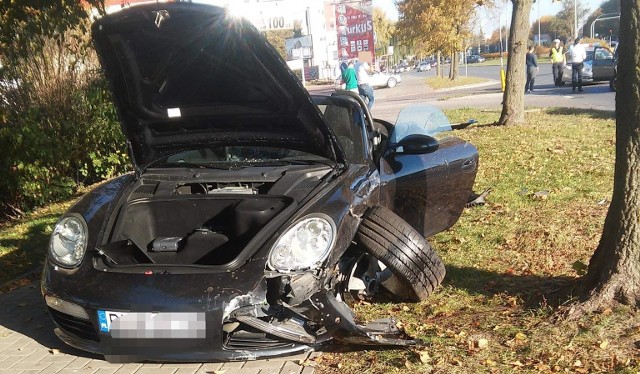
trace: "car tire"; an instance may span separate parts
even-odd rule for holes
[[[387,83],[387,87],[392,88],[396,86],[397,84],[397,82],[395,78],[389,78],[388,82]]]
[[[399,216],[382,206],[374,206],[365,213],[357,234],[357,239],[364,249],[387,266],[408,292],[401,298],[411,301],[418,301],[425,300],[442,282],[446,273],[444,265],[439,257],[431,247],[425,238]]]
[[[614,78],[612,78],[609,83],[609,87],[611,91],[616,92],[616,79]]]

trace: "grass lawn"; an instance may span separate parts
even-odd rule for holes
[[[422,345],[405,349],[369,349],[365,347],[345,347],[336,343],[324,348],[324,354],[309,363],[320,373],[397,373],[560,372],[582,373],[601,372],[636,372],[640,367],[640,314],[625,307],[615,307],[573,322],[555,321],[557,308],[573,300],[572,289],[597,245],[611,193],[614,158],[615,124],[611,112],[562,109],[528,111],[526,124],[512,127],[496,127],[489,125],[498,119],[500,113],[468,109],[447,112],[454,123],[474,118],[480,123],[453,133],[474,143],[480,152],[480,164],[475,191],[492,188],[486,205],[465,210],[460,220],[451,230],[429,238],[447,266],[445,283],[427,301],[413,304],[359,304],[354,307],[360,321],[392,316],[400,321],[409,334],[423,341]],[[71,202],[63,202],[37,211],[21,221],[0,226],[0,281],[9,279],[38,265],[45,256],[48,236],[54,223]]]
[[[72,201],[68,201],[50,205],[29,214],[21,220],[0,224],[0,285],[24,273],[39,267],[44,262],[50,234],[54,225],[67,208],[71,205]]]
[[[429,87],[435,90],[460,86],[481,83],[488,81],[488,79],[478,77],[464,76],[460,76],[454,81],[449,80],[447,77],[443,78],[434,76],[426,79],[426,82]]]
[[[424,341],[424,345],[407,349],[359,350],[334,344],[315,361],[321,373],[404,373],[559,372],[586,373],[612,371],[635,373],[640,367],[640,315],[622,306],[572,322],[553,322],[558,307],[572,300],[571,290],[597,245],[612,190],[615,122],[609,112],[557,109],[526,113],[527,124],[508,128],[487,126],[499,119],[499,112],[482,112],[474,109],[449,111],[452,122],[475,118],[481,121],[479,125],[454,133],[476,145],[480,154],[480,165],[475,191],[492,188],[486,206],[467,209],[453,229],[429,239],[446,264],[447,274],[444,285],[426,301],[415,304],[361,304],[356,306],[356,314],[362,321],[391,316],[397,318],[411,335]]]

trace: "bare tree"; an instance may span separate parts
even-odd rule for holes
[[[589,264],[588,271],[583,280],[584,300],[569,312],[573,316],[605,307],[616,301],[638,307],[640,303],[640,112],[640,3],[636,0],[621,0],[620,38],[616,103],[616,155],[613,193],[600,242]]]
[[[501,116],[498,123],[500,125],[510,125],[524,122],[524,90],[526,75],[525,57],[526,53],[529,31],[529,16],[532,8],[533,0],[512,0],[513,8],[509,40],[505,91],[503,95],[503,106]]]

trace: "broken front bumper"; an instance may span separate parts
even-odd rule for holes
[[[55,298],[75,305],[86,313],[74,316],[52,303],[48,303],[50,313],[57,326],[56,333],[61,340],[74,347],[104,355],[111,362],[154,361],[237,361],[289,355],[311,350],[334,338],[353,344],[407,345],[416,343],[399,331],[394,320],[379,321],[363,326],[356,324],[350,308],[334,296],[334,292],[324,288],[323,278],[309,273],[294,275],[265,275],[263,264],[256,260],[237,273],[187,274],[109,274],[90,269],[92,276],[75,277],[70,274],[62,274],[48,263],[43,274],[42,292],[48,299]],[[148,323],[154,318],[167,320],[180,313],[197,316],[202,331],[185,335],[173,334],[158,324]],[[114,328],[123,328],[123,323],[112,323],[112,330],[104,328],[104,311],[120,312],[129,317],[119,319],[132,321],[131,316],[140,316],[126,334],[114,332]],[[73,279],[91,279],[91,287],[74,283]],[[166,331],[148,331],[149,326],[159,326]]]

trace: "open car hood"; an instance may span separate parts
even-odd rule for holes
[[[257,30],[245,20],[233,18],[222,8],[207,5],[184,3],[165,3],[135,6],[100,19],[93,24],[92,33],[95,46],[112,88],[124,131],[129,141],[134,165],[139,171],[160,158],[196,147],[240,145],[270,146],[300,150],[338,161],[328,128],[320,112],[298,80],[275,50]]]

